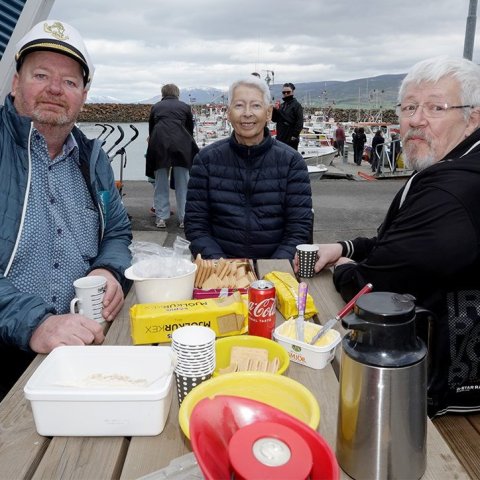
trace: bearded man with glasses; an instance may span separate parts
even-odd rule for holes
[[[272,112],[272,121],[277,123],[276,130],[277,130],[276,139],[290,146],[296,150],[298,149],[300,134],[303,128],[303,107],[294,96],[295,87],[293,83],[284,83],[282,91],[282,96],[283,102],[279,108],[274,108]]]
[[[417,324],[418,332],[429,345],[428,400],[429,413],[431,417],[451,412],[467,412],[480,411],[480,85],[480,66],[461,58],[438,57],[420,62],[411,69],[401,84],[397,109],[405,159],[415,172],[395,197],[382,224],[373,238],[358,238],[333,244],[320,245],[316,271],[334,266],[334,285],[347,301],[369,281],[375,290],[414,295],[417,304],[431,311],[435,316],[430,326]]]

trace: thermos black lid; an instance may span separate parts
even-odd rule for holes
[[[356,302],[354,309],[355,314],[367,322],[389,324],[405,323],[415,317],[415,305],[413,296],[387,292],[373,292],[362,296]]]
[[[413,296],[387,292],[373,292],[361,296],[356,302],[353,313],[341,319],[343,327],[350,330],[345,336],[342,343],[345,353],[358,362],[381,367],[400,367],[413,364],[421,360],[426,355],[426,347],[416,334],[416,308]]]

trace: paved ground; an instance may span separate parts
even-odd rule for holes
[[[328,177],[312,182],[312,194],[315,213],[314,232],[314,242],[319,243],[353,238],[360,235],[367,236],[374,235],[377,227],[381,223],[392,198],[407,179],[402,178],[375,180],[367,180],[358,173],[371,174],[370,166],[365,161],[359,168],[350,160],[346,163],[338,157],[329,168]],[[167,231],[156,230],[154,218],[148,211],[152,204],[153,188],[147,181],[126,181],[123,189],[125,206],[132,217],[132,226],[136,237],[162,244],[171,245],[177,235],[183,236],[183,231],[178,228],[178,223],[175,212],[167,222]],[[174,194],[171,190],[171,204],[175,210]]]

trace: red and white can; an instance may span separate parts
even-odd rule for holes
[[[259,280],[252,283],[249,288],[248,295],[248,331],[250,335],[254,335],[272,339],[274,328],[275,330],[276,310],[276,305],[275,288],[273,283],[265,280]]]

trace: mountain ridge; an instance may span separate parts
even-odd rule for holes
[[[406,74],[387,74],[344,81],[327,81],[303,82],[295,84],[295,96],[304,106],[317,107],[383,109],[393,108],[396,103],[399,86]],[[180,88],[180,100],[190,104],[227,103],[227,97],[228,91],[213,87],[206,87],[186,88]],[[153,97],[137,101],[121,101],[112,97],[104,96],[92,96],[88,99],[88,103],[153,104],[161,100],[161,94]],[[271,84],[270,86],[274,102],[281,99],[282,84]]]

